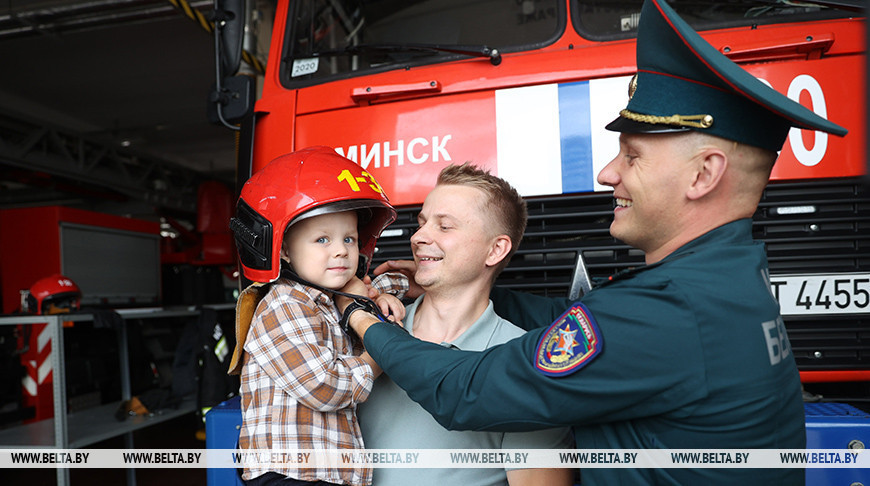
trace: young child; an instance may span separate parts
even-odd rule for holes
[[[238,448],[245,450],[317,450],[362,449],[364,445],[356,417],[356,406],[366,400],[380,369],[356,341],[340,328],[341,317],[333,301],[333,291],[341,289],[353,276],[365,276],[379,234],[397,215],[375,180],[360,167],[326,147],[314,147],[277,158],[252,177],[243,187],[237,207],[237,215],[231,223],[245,276],[255,283],[243,292],[237,304],[237,346],[229,368],[232,374],[240,371],[243,419]],[[371,484],[371,469],[362,467],[352,469],[302,468],[288,463],[246,467],[242,476],[249,485],[339,484],[361,486]],[[399,319],[405,314],[400,299],[409,285],[404,275],[392,274],[371,283],[377,288],[390,294],[376,303]]]

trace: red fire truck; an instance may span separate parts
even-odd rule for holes
[[[596,174],[618,151],[617,135],[602,129],[626,105],[628,80],[635,71],[635,40],[642,0],[278,0],[261,95],[249,115],[235,104],[253,99],[250,88],[232,96],[216,96],[241,125],[238,177],[240,184],[275,157],[311,145],[326,145],[358,163],[377,180],[399,210],[398,220],[383,233],[374,261],[411,258],[409,241],[421,203],[445,165],[470,161],[510,181],[527,199],[531,218],[519,250],[496,284],[515,289],[554,296],[575,294],[581,265],[592,284],[626,268],[642,264],[644,255],[610,236],[612,194],[596,182]],[[672,7],[717,49],[780,92],[850,130],[845,139],[797,129],[791,131],[754,218],[754,236],[767,244],[772,287],[780,302],[792,348],[809,399],[850,402],[866,410],[870,397],[870,193],[865,152],[866,98],[864,1],[690,1],[674,0]],[[870,415],[852,405],[835,428],[824,418],[815,423],[807,413],[808,448],[864,447],[870,428]],[[826,484],[818,470],[807,470],[808,484]],[[226,87],[250,86],[237,78],[226,78]],[[836,430],[843,435],[822,439],[817,432]],[[847,483],[861,478],[847,471]],[[242,32],[230,22],[228,32]]]
[[[608,235],[613,206],[609,190],[596,182],[596,174],[618,151],[617,135],[602,129],[626,105],[628,80],[635,70],[635,36],[642,0],[286,0],[278,1],[262,92],[251,115],[242,121],[238,174],[241,181],[279,155],[308,146],[327,145],[356,162],[377,179],[399,211],[399,218],[381,238],[375,261],[410,258],[409,238],[416,225],[416,212],[440,171],[446,164],[470,161],[510,181],[529,200],[529,227],[516,256],[496,284],[551,296],[567,294],[580,253],[592,283],[643,261],[643,255]],[[767,243],[772,286],[780,302],[793,349],[807,391],[850,402],[870,398],[870,195],[865,179],[866,58],[863,1],[676,1],[671,6],[715,47],[780,92],[850,130],[845,138],[792,129],[754,219],[755,237]]]

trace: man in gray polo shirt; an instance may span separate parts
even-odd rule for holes
[[[506,265],[519,244],[526,225],[527,215],[524,201],[507,182],[467,164],[445,168],[439,176],[437,185],[427,197],[418,218],[419,230],[410,238],[416,266],[415,280],[426,292],[408,307],[404,323],[406,330],[415,337],[451,348],[472,351],[480,351],[520,336],[524,331],[496,315],[488,297],[495,278]],[[359,406],[358,414],[366,449],[564,449],[574,447],[569,428],[518,433],[447,431],[385,375],[375,381],[369,400]],[[437,469],[379,468],[374,470],[373,486],[405,485],[470,486],[509,484],[515,486],[538,484],[569,485],[573,483],[573,469],[522,469],[522,464],[506,464],[504,468],[467,468]]]

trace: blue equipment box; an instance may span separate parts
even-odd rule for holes
[[[805,403],[807,443],[807,449],[862,449],[870,444],[870,414],[844,403]],[[870,470],[854,468],[834,468],[828,469],[806,468],[806,484],[810,486],[870,484]]]
[[[240,396],[236,396],[210,409],[206,414],[206,449],[236,449],[238,445],[239,435],[242,419],[240,407]],[[207,473],[207,486],[244,486],[244,482],[240,479],[241,470],[229,468],[208,468]]]

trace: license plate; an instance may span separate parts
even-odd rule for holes
[[[771,275],[771,288],[781,307],[781,314],[785,316],[808,315],[870,313],[870,273],[857,274],[782,275]]]

